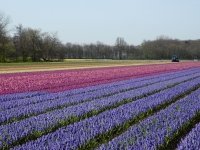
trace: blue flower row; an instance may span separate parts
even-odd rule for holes
[[[192,129],[192,131],[183,139],[182,140],[177,149],[180,150],[196,150],[200,148],[200,123],[196,125],[194,129]],[[200,96],[200,92],[199,95]],[[200,97],[198,98],[200,99]]]
[[[66,127],[61,128],[54,132],[46,135],[39,138],[35,141],[31,141],[21,146],[13,148],[16,149],[76,149],[81,146],[85,144],[90,140],[101,134],[103,134],[111,130],[117,126],[122,126],[126,122],[149,110],[171,101],[175,97],[179,95],[184,93],[190,89],[200,84],[200,77],[191,81],[186,82],[169,89],[160,92],[155,94],[130,103],[128,103],[114,109],[103,112],[96,116],[88,118],[79,122],[70,125]],[[53,117],[57,118],[59,115],[52,114],[51,118],[42,119],[42,121],[35,126],[32,126],[33,123],[29,125],[33,127],[32,128],[33,131],[35,129],[33,128],[42,129],[38,126],[44,126],[48,124],[53,120]],[[168,114],[165,116],[158,114],[152,119],[156,121],[153,125],[157,125],[157,117],[161,118],[162,120],[170,116],[173,112],[170,107],[165,110]],[[79,111],[84,111],[91,107],[95,107],[88,104],[88,106],[77,108],[77,115]],[[96,103],[96,110],[97,109],[106,103],[106,100],[102,103]],[[142,124],[145,130],[149,131],[148,124]],[[181,102],[177,102],[175,106],[181,106],[182,102],[187,100],[182,100]],[[19,134],[18,136],[23,133],[17,132],[17,127],[15,127],[16,130],[11,131]],[[137,128],[137,125],[135,125],[136,131],[140,132],[140,128]],[[115,142],[114,146],[117,148],[119,144]],[[67,116],[68,111],[67,113],[59,114],[65,116]],[[108,145],[107,149],[114,147],[109,145]],[[138,142],[143,139],[139,137]],[[124,141],[122,136],[120,140]],[[193,93],[190,97],[195,96]],[[26,132],[26,128],[24,128],[24,132]],[[124,134],[127,134],[131,131],[129,131]],[[152,132],[151,134],[155,136]],[[112,100],[115,102],[115,99]],[[108,103],[113,101],[109,101]],[[167,110],[171,110],[168,112]],[[159,127],[159,125],[155,127]],[[158,116],[161,115],[161,117]],[[11,129],[11,127],[8,128]],[[104,148],[104,146],[101,147]]]
[[[109,143],[101,145],[97,150],[125,149],[138,150],[142,150],[146,149],[151,150],[157,149],[158,147],[163,145],[165,143],[169,142],[169,139],[173,137],[178,131],[180,129],[184,126],[184,124],[190,121],[199,111],[200,113],[200,99],[199,95],[200,91],[199,89],[183,99],[179,101],[178,101],[170,106],[154,115],[131,127],[125,132],[119,136],[110,141]],[[189,143],[190,146],[192,146],[193,143]],[[197,140],[199,139],[195,139],[195,141]]]

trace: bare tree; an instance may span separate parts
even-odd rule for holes
[[[0,60],[1,62],[5,62],[6,60],[6,45],[9,41],[9,39],[7,27],[9,23],[9,21],[8,17],[6,17],[2,14],[0,14]]]
[[[33,62],[39,61],[40,60],[41,50],[42,42],[41,31],[37,29],[28,28],[26,32],[27,32],[28,41],[27,42],[29,43],[29,47],[31,51],[31,57]]]
[[[29,37],[28,30],[25,28],[20,24],[17,26],[16,27],[16,32],[13,38],[16,51],[16,61],[20,55],[21,57],[22,55],[22,59],[24,62],[28,60],[27,59],[29,52],[28,50],[29,48],[28,35]]]
[[[116,53],[118,58],[121,60],[123,56],[122,57],[123,51],[124,51],[127,44],[124,39],[125,38],[119,37],[116,39],[116,45],[115,43],[116,48],[116,52],[118,53]]]

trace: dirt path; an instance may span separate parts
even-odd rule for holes
[[[134,61],[136,60],[130,61],[132,60],[126,61],[115,61],[117,60],[111,61],[94,61],[96,60],[91,61],[91,60],[86,61],[80,60],[82,61],[74,60],[75,61],[71,60],[72,61],[68,61],[60,63],[16,63],[0,64],[0,74],[5,73],[27,72],[42,71],[61,70],[77,69],[92,68],[104,67],[121,66],[143,65],[153,64],[157,64],[170,63],[170,61],[164,61],[154,60],[150,61],[146,60],[142,60]]]

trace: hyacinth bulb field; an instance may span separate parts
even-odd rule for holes
[[[156,150],[174,149],[181,150],[200,150],[200,62],[181,62],[179,63],[155,64],[135,66],[108,67],[67,70],[9,73],[0,74],[0,150],[5,150],[9,149],[16,150],[91,150]]]

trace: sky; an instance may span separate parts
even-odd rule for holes
[[[25,27],[40,29],[44,32],[49,32],[53,33],[57,32],[59,38],[63,43],[70,42],[79,44],[94,43],[100,41],[106,44],[115,44],[116,38],[119,37],[123,37],[128,44],[139,45],[145,40],[153,40],[162,35],[167,36],[171,38],[184,40],[193,39],[200,39],[200,0],[0,0],[0,12],[9,17],[10,19],[10,23],[9,27],[12,34],[16,25],[21,24]]]

